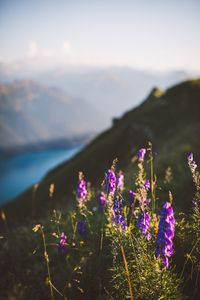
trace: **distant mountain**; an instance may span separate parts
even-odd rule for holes
[[[135,164],[130,167],[131,158],[135,155],[140,147],[147,147],[150,140],[153,144],[153,151],[155,155],[156,174],[161,181],[157,183],[162,186],[166,169],[171,166],[173,174],[173,182],[164,189],[158,189],[157,193],[160,193],[160,199],[164,199],[168,198],[168,190],[172,191],[174,198],[174,205],[186,211],[191,205],[193,190],[193,186],[191,176],[187,166],[187,156],[189,152],[194,152],[195,158],[198,162],[200,158],[199,154],[200,144],[199,134],[200,130],[200,79],[185,82],[163,91],[155,87],[145,101],[138,107],[128,112],[118,119],[115,119],[112,127],[100,135],[81,152],[69,161],[57,167],[48,174],[40,184],[34,197],[35,201],[36,215],[44,214],[48,200],[49,190],[50,183],[55,183],[55,188],[54,203],[59,204],[69,202],[71,193],[76,187],[78,171],[84,171],[87,180],[91,181],[93,185],[101,184],[104,177],[105,172],[110,166],[114,158],[118,157],[119,163],[119,167],[126,173],[134,174]],[[16,217],[31,211],[31,196],[34,190],[31,188],[12,203],[7,204],[4,208],[10,217]],[[131,188],[132,178],[125,177],[129,187]]]
[[[57,88],[45,86],[33,81],[27,81],[23,80],[5,84],[0,84],[0,149],[10,148],[32,144],[40,142],[47,142],[54,140],[68,139],[88,134],[93,134],[105,128],[105,117],[95,109],[82,98],[72,96]]]
[[[43,72],[29,71],[25,69],[20,71],[20,65],[10,65],[0,64],[0,81],[9,81],[15,79],[31,78],[48,85],[52,85],[62,89],[68,93],[78,96],[85,99],[89,102],[99,111],[107,116],[107,123],[108,125],[111,118],[120,116],[125,112],[140,104],[150,90],[156,85],[160,86],[163,89],[192,77],[195,75],[181,70],[168,72],[166,71],[161,72],[155,71],[150,72],[143,70],[139,70],[128,67],[92,67],[80,66],[74,67],[70,66],[47,71]]]
[[[39,75],[41,82],[53,84],[66,90],[75,95],[81,95],[96,107],[100,111],[107,115],[110,118],[120,116],[126,111],[131,109],[133,107],[139,105],[149,91],[156,85],[160,86],[161,88],[165,88],[189,78],[189,74],[183,71],[165,72],[154,72],[142,71],[126,67],[110,67],[108,68],[81,68],[65,70],[66,69],[61,70],[59,69],[52,72],[47,72]]]

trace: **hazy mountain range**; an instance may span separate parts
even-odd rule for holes
[[[51,140],[70,139],[82,135],[95,134],[110,126],[112,118],[121,116],[126,111],[140,104],[152,88],[159,85],[161,88],[165,88],[180,81],[184,80],[193,75],[183,71],[165,72],[150,72],[138,70],[126,67],[71,67],[59,68],[52,70],[44,71],[40,71],[24,69],[18,65],[17,66],[0,63],[0,93],[0,148],[9,148],[17,146],[22,146],[42,142],[48,142]]]
[[[126,111],[139,104],[146,96],[154,86],[158,86],[164,89],[172,85],[192,77],[197,77],[197,74],[190,73],[182,70],[169,72],[165,71],[161,72],[157,71],[148,72],[150,71],[140,70],[128,67],[104,67],[70,66],[61,68],[61,67],[46,71],[38,71],[24,68],[20,65],[12,65],[0,64],[0,82],[10,82],[17,79],[33,79],[41,83],[59,88],[71,95],[85,99],[90,103],[99,111],[103,112],[103,114],[107,116],[107,126],[111,118],[122,115]]]
[[[187,79],[191,76],[186,71],[162,72],[154,72],[142,71],[126,67],[110,67],[106,68],[80,68],[68,70],[64,69],[62,70],[58,69],[39,76],[40,80],[48,84],[53,84],[64,89],[74,95],[82,96],[89,102],[93,104],[97,109],[105,114],[110,118],[123,115],[122,114],[126,111],[139,104],[146,96],[154,86],[158,86],[164,89],[171,85]]]
[[[33,81],[27,81],[23,80],[5,84],[0,84],[0,149],[13,148],[20,146],[24,146],[40,142],[48,142],[52,140],[71,139],[75,137],[80,137],[87,134],[93,134],[105,127],[103,115],[99,112],[82,98],[72,96],[67,94],[59,89],[39,84]]]

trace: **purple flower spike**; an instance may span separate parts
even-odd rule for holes
[[[141,148],[138,152],[138,157],[139,161],[143,161],[144,159],[144,157],[146,153],[146,149],[145,148]]]
[[[99,198],[99,202],[100,206],[104,207],[105,206],[107,202],[105,193],[103,192],[102,191]]]
[[[79,179],[77,189],[77,196],[79,200],[85,200],[87,196],[86,181],[85,183],[84,177],[82,172],[79,172]]]
[[[112,220],[113,224],[120,225],[123,230],[126,230],[127,229],[127,225],[126,225],[124,217],[122,213],[122,201],[120,199],[116,199],[113,206],[113,216]]]
[[[105,175],[105,191],[107,194],[114,195],[116,187],[116,177],[114,171],[113,172],[110,168]]]
[[[126,224],[123,216],[119,214],[120,215],[116,215],[115,218],[114,216],[112,220],[113,222],[114,223],[121,226],[122,229],[125,230],[127,229],[127,225]]]
[[[144,184],[144,188],[147,190],[151,189],[150,188],[150,183],[148,179],[146,179]]]
[[[66,250],[67,240],[67,236],[63,233],[65,232],[62,232],[60,238],[59,242],[58,243],[59,250],[62,252],[65,252]]]
[[[174,236],[175,226],[174,227],[175,222],[173,210],[171,203],[167,202],[166,202],[163,207],[160,214],[160,220],[159,224],[157,237],[156,242],[156,257],[157,257],[161,256],[163,259],[163,263],[166,268],[168,268],[169,264],[168,257],[171,257],[173,253],[173,244],[172,240]]]
[[[147,212],[140,211],[138,218],[138,226],[142,232],[147,238],[149,240],[151,239],[151,235],[148,231],[148,230],[150,226],[150,217],[148,212],[146,211]]]
[[[122,200],[117,198],[114,203],[113,207],[113,211],[115,215],[121,214],[120,213],[122,209]]]

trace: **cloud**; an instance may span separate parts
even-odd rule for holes
[[[36,41],[31,41],[28,46],[28,50],[27,51],[26,56],[31,59],[38,58],[56,58],[61,57],[61,58],[65,56],[65,58],[71,54],[72,53],[71,48],[71,44],[69,40],[65,40],[61,45],[60,47],[50,48],[41,48]]]
[[[62,49],[63,54],[70,54],[71,52],[71,45],[70,41],[67,40],[63,42]]]
[[[27,53],[27,56],[31,58],[34,58],[39,52],[38,46],[36,42],[35,41],[31,41],[33,42],[30,42]]]
[[[36,41],[32,41],[29,43],[28,48],[26,54],[26,58],[24,59],[24,63],[34,68],[45,68],[52,67],[58,65],[62,65],[68,63],[70,63],[73,58],[72,57],[72,53],[71,44],[69,40],[66,40],[61,43],[59,47],[53,46],[55,47],[40,47],[40,46]]]
[[[35,41],[31,41],[28,47],[27,56],[27,57],[31,59],[38,58],[52,58],[50,57],[54,56],[54,51],[52,49],[46,48],[40,48],[37,42]]]
[[[8,69],[12,71],[22,70],[29,71],[47,71],[50,69],[69,66],[86,65],[90,64],[90,60],[88,60],[84,57],[80,55],[80,52],[76,52],[76,50],[72,48],[71,43],[68,39],[61,41],[60,45],[56,45],[54,44],[50,47],[43,47],[35,40],[30,41],[27,45],[27,48],[21,58],[17,60],[9,61],[4,59],[0,57],[0,63],[2,63],[9,67]]]

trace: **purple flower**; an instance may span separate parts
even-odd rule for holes
[[[195,161],[192,161],[191,166],[191,167],[194,172],[197,167],[197,165]]]
[[[138,226],[142,232],[147,238],[148,240],[151,239],[151,235],[148,231],[148,230],[150,226],[150,217],[148,211],[143,211],[141,210],[138,217]]]
[[[150,183],[148,179],[146,179],[144,184],[144,188],[147,190],[151,189],[150,188]]]
[[[197,167],[197,165],[193,158],[193,153],[190,153],[187,158],[188,159],[188,163],[190,167],[192,172],[194,172]]]
[[[170,267],[169,266],[169,261],[167,256],[164,256],[163,259],[163,263],[166,268]]]
[[[192,163],[193,159],[193,153],[189,153],[188,158],[187,156],[188,161],[191,161]]]
[[[125,222],[124,216],[119,214],[120,215],[116,215],[113,219],[113,223],[114,223],[121,226],[122,229],[125,230],[127,229],[127,226]]]
[[[107,194],[114,195],[116,187],[116,178],[115,174],[113,170],[109,169],[105,175],[105,191]]]
[[[122,201],[118,196],[114,202],[113,209],[115,215],[120,214],[120,213],[122,209]]]
[[[124,187],[124,176],[122,171],[121,170],[118,172],[117,181],[117,188],[120,190],[118,191],[123,191]]]
[[[141,199],[141,201],[145,207],[149,207],[149,205],[151,201],[151,199]]]
[[[170,202],[166,202],[163,207],[160,214],[160,220],[159,224],[157,237],[156,242],[156,257],[160,257],[160,255],[163,259],[163,263],[166,268],[168,268],[169,264],[168,257],[171,257],[173,253],[173,244],[172,240],[174,236],[175,226],[174,227],[175,221],[173,211],[173,209]]]
[[[123,230],[126,230],[127,229],[127,225],[126,225],[124,217],[122,211],[122,200],[118,198],[117,198],[114,203],[113,208],[113,216],[112,220],[113,224],[115,224],[120,225]]]
[[[81,172],[79,172],[79,177],[77,189],[77,196],[80,201],[80,199],[85,200],[87,196],[87,194],[86,183],[84,179],[83,173]]]
[[[62,252],[65,252],[66,250],[67,241],[67,237],[63,231],[60,236],[60,239],[58,243],[59,250]]]
[[[99,202],[100,206],[104,207],[106,205],[107,201],[106,196],[104,192],[101,192],[100,196],[99,197]]]
[[[77,224],[77,230],[80,236],[84,237],[85,236],[87,232],[87,228],[86,223],[84,220],[79,220]]]
[[[146,149],[145,148],[141,148],[138,152],[138,157],[139,161],[143,161],[144,159],[144,157],[146,153]]]

